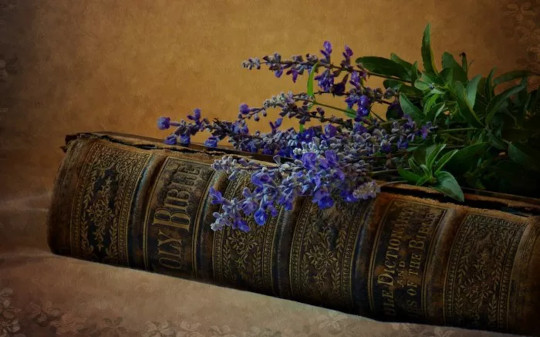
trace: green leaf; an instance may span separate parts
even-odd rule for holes
[[[319,63],[320,62],[316,62],[311,69],[308,77],[307,86],[307,95],[312,98],[314,99],[315,98],[314,93],[314,77],[318,67]]]
[[[314,77],[318,67],[319,63],[320,62],[316,62],[310,70],[307,82],[307,95],[314,100],[315,100],[314,91]],[[304,126],[301,122],[299,125],[299,130],[300,132],[304,131]],[[310,110],[313,105],[313,103],[309,103],[308,110],[309,108]]]
[[[440,114],[446,109],[446,105],[445,102],[441,102],[436,104],[435,104],[429,112],[428,115],[428,119],[432,121],[435,121]]]
[[[446,153],[438,160],[437,161],[435,165],[435,174],[437,174],[452,158],[458,151],[459,150],[453,150]]]
[[[489,101],[494,95],[494,91],[493,78],[496,68],[493,68],[486,79],[484,91],[484,94],[487,98]]]
[[[517,79],[521,79],[528,76],[532,75],[533,74],[529,71],[523,70],[519,70],[515,71],[511,71],[503,74],[497,77],[493,80],[494,86],[496,86],[502,83],[510,81]]]
[[[457,152],[446,165],[447,169],[456,174],[460,175],[467,171],[471,169],[475,162],[481,154],[487,151],[489,147],[489,143],[483,142],[481,143],[477,143],[470,145],[458,150]]]
[[[431,47],[430,36],[430,24],[428,24],[424,31],[422,42],[422,46],[421,50],[424,69],[429,74],[437,75],[437,71],[435,66],[433,54]]]
[[[415,88],[411,86],[405,84],[405,82],[399,81],[398,80],[386,79],[383,83],[384,87],[387,88],[392,88],[408,96],[409,97],[420,97],[422,96],[422,92]]]
[[[462,190],[459,184],[455,178],[450,172],[445,171],[441,171],[436,174],[437,184],[433,188],[441,192],[447,196],[459,201],[462,202],[464,201],[464,195]]]
[[[467,93],[467,98],[470,103],[472,108],[474,108],[474,104],[475,104],[477,90],[479,82],[482,77],[481,75],[478,75],[472,79],[467,85],[466,89]]]
[[[511,160],[527,169],[532,170],[539,170],[540,151],[538,151],[532,148],[520,143],[511,143],[508,148],[508,154]]]
[[[426,115],[427,116],[430,111],[435,104],[436,102],[441,96],[437,94],[433,94],[435,95],[428,96],[426,97],[425,102],[423,107],[424,115]]]
[[[391,53],[390,59],[395,62],[401,65],[402,66],[406,69],[411,69],[413,68],[413,64],[402,59],[397,55],[393,53]]]
[[[413,158],[409,158],[408,163],[409,163],[409,167],[415,172],[421,172],[421,170],[419,166],[418,166],[416,162]]]
[[[452,69],[448,68],[441,69],[440,76],[446,84],[452,84],[454,81],[454,73]]]
[[[347,110],[345,114],[348,116],[346,117],[353,118],[354,120],[355,116],[356,118],[357,112],[351,108],[347,108],[346,110]]]
[[[433,171],[433,167],[436,159],[440,153],[446,146],[446,144],[435,144],[426,148],[426,165],[430,171]]]
[[[467,76],[466,72],[463,68],[463,67],[459,65],[453,56],[453,55],[447,52],[444,52],[442,56],[442,65],[444,69],[451,69],[453,73],[453,78],[457,81],[466,82],[467,80]]]
[[[406,170],[402,168],[398,168],[398,172],[401,177],[403,178],[408,182],[412,184],[417,184],[417,183],[421,178],[421,176],[409,170]]]
[[[417,79],[419,75],[418,66],[418,61],[415,61],[412,67],[411,74],[411,82],[413,82]]]
[[[414,86],[415,88],[420,90],[423,91],[429,90],[431,88],[430,83],[427,83],[423,81],[421,80],[423,79],[419,79],[414,82]]]
[[[410,101],[404,94],[400,94],[399,98],[401,107],[404,113],[408,115],[416,121],[421,121],[425,118],[421,110]]]
[[[462,68],[464,71],[467,79],[468,77],[468,64],[467,60],[466,53],[464,53],[464,52],[460,54],[461,58],[462,66]]]
[[[388,59],[382,57],[370,56],[356,58],[356,62],[361,64],[364,68],[373,73],[388,76],[396,77],[405,80],[410,80],[410,76],[408,71],[400,64]]]
[[[481,127],[483,126],[473,109],[471,103],[468,99],[467,95],[463,86],[460,82],[456,82],[454,87],[458,105],[459,107],[459,111],[464,120],[468,122],[472,126],[477,127]]]
[[[409,75],[411,83],[412,82],[414,82],[418,77],[418,69],[417,62],[414,62],[414,64],[412,64],[402,59],[398,56],[396,54],[392,53],[390,59],[391,57],[391,60],[399,64],[404,67],[407,71]]]
[[[492,120],[495,115],[507,101],[510,97],[516,94],[522,90],[525,89],[527,84],[526,81],[522,81],[519,85],[509,88],[500,94],[496,96],[491,100],[486,109],[486,124],[490,124]]]
[[[424,184],[432,179],[429,175],[423,175],[416,183],[416,185],[420,186],[424,185]]]

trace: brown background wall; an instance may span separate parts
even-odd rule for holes
[[[395,1],[383,0],[351,1],[264,1],[260,0],[194,1],[28,1],[0,0],[0,200],[3,207],[9,207],[11,200],[28,195],[49,193],[62,155],[60,148],[65,134],[81,131],[109,130],[158,137],[167,136],[155,128],[155,121],[160,115],[184,116],[195,107],[201,107],[206,117],[235,117],[239,103],[259,104],[267,97],[288,89],[304,90],[304,79],[294,88],[288,79],[276,80],[270,72],[250,72],[241,68],[241,61],[251,56],[261,56],[278,50],[285,56],[318,51],[324,39],[332,41],[338,53],[346,42],[359,55],[388,55],[392,51],[406,59],[418,60],[422,30],[427,22],[432,22],[432,37],[437,57],[446,49],[455,54],[465,51],[473,63],[472,73],[485,73],[494,66],[503,71],[519,68],[538,68],[540,52],[540,2],[512,0]]]

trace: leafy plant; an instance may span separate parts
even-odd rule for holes
[[[307,196],[321,208],[331,208],[337,198],[351,203],[374,197],[379,190],[377,181],[384,180],[391,182],[402,181],[435,189],[456,200],[463,201],[464,197],[461,186],[535,196],[539,196],[540,156],[540,100],[538,89],[528,90],[527,77],[539,75],[526,71],[514,71],[495,76],[494,68],[487,76],[471,76],[467,57],[463,52],[457,60],[451,53],[443,52],[440,64],[436,63],[431,46],[430,28],[429,24],[423,34],[421,50],[422,62],[409,62],[394,54],[389,57],[367,56],[352,59],[353,51],[346,45],[339,64],[332,62],[332,45],[327,41],[323,44],[322,57],[311,54],[284,59],[277,53],[261,58],[251,58],[243,63],[245,68],[258,69],[265,65],[277,76],[290,75],[293,81],[307,73],[307,91],[300,93],[282,93],[267,100],[259,108],[240,104],[238,117],[235,121],[209,120],[202,118],[200,109],[195,109],[188,119],[175,122],[168,117],[158,119],[159,129],[177,128],[164,141],[168,144],[188,145],[192,136],[201,131],[209,131],[211,135],[204,144],[214,148],[225,138],[238,150],[272,155],[276,165],[266,165],[240,157],[228,156],[216,161],[213,166],[217,170],[228,172],[234,180],[240,171],[251,174],[252,188],[245,187],[241,197],[224,198],[219,191],[211,190],[212,202],[221,205],[221,212],[215,213],[214,230],[229,226],[245,231],[251,229],[244,217],[253,216],[257,224],[263,225],[269,217],[278,215],[278,206],[290,211],[295,197]],[[271,132],[249,132],[247,120],[258,121],[273,109],[279,109],[279,117],[270,123]],[[345,107],[325,103],[323,98],[330,95],[344,98]],[[283,118],[298,119],[299,128],[280,129]],[[366,84],[371,77],[382,77],[384,88],[371,88]],[[385,119],[372,112],[375,105],[387,106]]]
[[[445,144],[447,150],[444,154],[456,152],[445,165],[448,174],[455,176],[460,185],[474,188],[538,196],[540,151],[540,106],[538,89],[528,91],[527,77],[538,75],[527,71],[513,71],[494,77],[495,69],[486,77],[479,75],[470,78],[468,62],[465,54],[461,54],[459,63],[450,53],[443,53],[440,72],[436,67],[430,41],[430,25],[425,28],[422,44],[423,70],[419,70],[417,63],[411,64],[392,54],[390,59],[366,57],[356,59],[366,68],[382,75],[394,77],[384,81],[384,86],[400,92],[399,102],[402,110],[420,124],[431,123],[436,129],[432,137],[426,140],[426,144]],[[409,173],[414,170],[412,164],[408,169],[400,169],[400,175],[409,182],[421,185],[426,184],[424,176],[420,175],[415,181]],[[433,188],[438,183],[431,180]]]

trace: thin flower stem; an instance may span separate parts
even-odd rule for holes
[[[464,140],[458,137],[454,136],[450,134],[446,134],[445,136],[451,139],[458,141],[463,142]]]
[[[371,72],[362,68],[360,69],[370,76],[374,76],[383,78],[390,79],[406,83],[413,83],[410,81],[404,80],[397,77],[380,74],[379,73]],[[331,64],[319,64],[319,66],[342,71],[351,72],[351,69],[346,68],[338,66]],[[288,61],[280,61],[279,64],[288,65],[297,63],[298,62]],[[276,62],[262,62],[262,64],[276,64]],[[309,64],[312,66],[315,64]]]
[[[379,119],[381,122],[386,122],[386,120],[385,120],[381,117],[374,113],[372,113],[372,115]]]
[[[349,113],[350,112],[344,109],[333,106],[318,102],[314,100],[305,99],[301,98],[297,98],[298,101],[303,101],[312,103],[313,105],[317,105],[329,108],[347,113]]]
[[[395,184],[400,184],[407,183],[407,181],[405,180],[398,180],[394,181],[386,182],[378,185],[381,187],[387,186]]]
[[[344,109],[336,107],[322,103],[315,101],[313,101],[313,104],[333,109],[339,111],[341,111],[346,113],[350,113],[350,112]]]
[[[460,128],[450,129],[440,130],[436,132],[438,133],[444,133],[459,132],[470,131],[479,130],[476,128],[471,127],[469,128]]]
[[[394,104],[391,102],[386,100],[380,99],[382,100],[376,100],[375,102],[383,104],[385,104],[389,105]],[[322,91],[318,91],[313,93],[315,94],[313,95],[318,95],[329,94],[329,92]],[[337,94],[333,94],[336,96],[349,96],[346,93],[344,94],[339,95]]]
[[[396,169],[389,169],[387,170],[373,171],[372,170],[371,175],[383,174],[390,173],[395,173],[399,171]]]

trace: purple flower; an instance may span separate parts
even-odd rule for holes
[[[356,87],[360,87],[360,75],[357,71],[353,71],[351,74],[350,81],[351,84]]]
[[[170,118],[168,117],[160,117],[157,122],[158,129],[163,130],[170,128]]]
[[[424,141],[427,137],[430,131],[430,127],[425,125],[421,127],[420,134],[423,140],[424,138]]]
[[[322,91],[326,92],[330,92],[334,84],[334,76],[331,71],[328,69],[321,74],[315,77],[314,79],[318,81],[318,84]]]
[[[207,147],[213,148],[217,147],[219,140],[217,137],[213,136],[211,136],[205,141],[204,145]]]
[[[224,200],[221,192],[215,189],[213,188],[215,187],[211,187],[209,191],[209,194],[211,198],[211,203],[214,204],[223,204]]]
[[[371,103],[371,101],[369,97],[365,95],[361,95],[358,101],[358,104],[362,107],[369,107]]]
[[[381,152],[387,153],[391,152],[391,145],[388,141],[384,140],[381,144]]]
[[[187,146],[189,145],[191,141],[190,136],[189,134],[184,134],[180,136],[180,145]]]
[[[248,105],[244,103],[239,106],[239,112],[244,115],[249,114],[250,110],[251,111]]]
[[[237,218],[235,221],[233,228],[241,230],[243,232],[248,232],[250,231],[250,227],[249,226],[245,220],[241,218]]]
[[[261,187],[266,183],[270,182],[271,180],[270,176],[265,172],[257,172],[259,173],[254,173],[251,178],[253,184],[257,186]]]
[[[164,141],[165,144],[170,145],[175,145],[177,142],[177,136],[173,134],[174,135],[169,135]]]
[[[370,112],[369,108],[368,108],[361,106],[357,109],[357,114],[355,119],[357,122],[362,121],[363,117],[364,117],[368,116]]]
[[[195,108],[193,112],[193,115],[188,115],[187,118],[194,121],[199,121],[201,117],[201,110],[199,108]]]
[[[345,49],[344,54],[343,52],[344,57],[348,59],[349,58],[353,55],[353,52],[349,46],[345,45]]]
[[[323,44],[323,50],[321,50],[321,52],[329,62],[331,54],[332,52],[332,46],[330,42],[329,41],[325,41]]]
[[[324,129],[325,130],[325,134],[329,137],[333,137],[335,136],[337,131],[336,127],[331,124],[327,124]]]
[[[261,208],[260,208],[255,212],[254,216],[255,222],[260,226],[264,225],[266,221],[268,216],[267,217],[266,211]]]
[[[304,153],[302,156],[302,162],[305,168],[310,169],[314,167],[316,162],[317,156],[315,153],[310,152],[308,153]]]
[[[326,150],[325,153],[325,157],[327,161],[328,161],[330,165],[335,166],[338,162],[338,158],[336,152],[332,150]]]
[[[318,205],[321,209],[325,209],[330,207],[334,205],[334,201],[328,193],[328,192],[322,190],[318,190],[314,195],[312,199],[312,202],[319,204]]]

